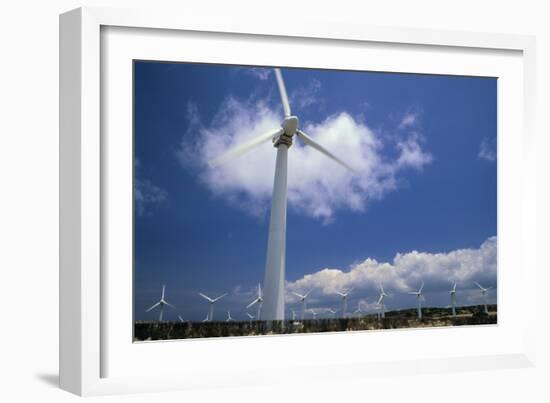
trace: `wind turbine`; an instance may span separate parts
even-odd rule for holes
[[[450,290],[449,291],[451,302],[452,316],[456,316],[456,286],[457,286],[456,282],[455,282],[452,289]]]
[[[311,290],[306,293],[307,294],[302,295],[298,293],[294,292],[291,292],[295,295],[300,298],[301,308],[301,318],[302,322],[304,320],[306,305],[306,300],[308,296],[312,291],[312,288]]]
[[[337,310],[333,310],[332,308],[328,308],[327,311],[331,314],[333,319],[335,318],[335,313],[336,315]]]
[[[251,307],[255,304],[257,304],[257,320],[261,320],[261,312],[263,301],[262,292],[260,284],[258,284],[258,294],[257,298],[253,301],[246,307],[247,309]]]
[[[230,311],[227,311],[227,315],[226,322],[234,321],[234,320],[231,316]]]
[[[209,312],[207,317],[209,322],[213,320],[214,306],[215,303],[222,298],[228,294],[226,293],[221,295],[214,299],[213,299],[202,293],[199,293],[199,295],[206,299],[209,303]]]
[[[176,307],[169,303],[164,299],[165,295],[165,284],[164,286],[163,284],[162,289],[161,299],[156,303],[145,311],[148,312],[160,306],[159,321],[161,322],[163,318],[164,306],[166,305],[174,309],[176,309]]]
[[[318,312],[317,312],[312,309],[310,309],[310,311],[313,317],[313,318],[311,319],[316,320],[316,315],[317,317]]]
[[[349,165],[335,156],[302,131],[298,129],[299,125],[299,120],[297,116],[292,115],[283,78],[279,68],[274,69],[284,112],[284,118],[279,128],[276,128],[230,150],[209,162],[210,167],[215,167],[237,157],[263,143],[271,141],[277,150],[268,240],[266,262],[264,278],[264,320],[270,321],[277,320],[284,320],[285,304],[284,298],[285,272],[286,240],[287,184],[287,172],[288,150],[292,146],[294,134],[300,138],[302,142],[318,151],[348,169],[354,171]]]
[[[380,307],[381,309],[381,313],[380,313],[382,318],[385,318],[385,308],[384,299],[389,295],[385,293],[385,292],[382,285],[380,283],[380,294],[379,299],[377,303]]]
[[[481,294],[484,305],[484,311],[487,315],[488,314],[487,299],[487,291],[491,288],[489,287],[485,288],[480,285],[479,283],[475,282],[474,282],[480,289],[481,290]]]
[[[358,301],[357,308],[354,312],[356,315],[357,313],[357,317],[360,317],[361,313],[363,313],[363,310],[361,308],[361,301]]]
[[[416,296],[417,304],[418,319],[421,319],[422,317],[421,300],[423,299],[423,295],[422,292],[424,285],[424,281],[418,291],[408,292],[408,294]]]
[[[252,315],[248,312],[246,312],[246,314],[249,318],[249,319],[251,323],[254,318],[254,315]]]
[[[353,287],[346,292],[341,291],[343,292],[336,291],[336,293],[342,297],[342,317],[346,317],[347,299],[348,296],[353,289]]]
[[[296,319],[296,313],[294,309],[291,309],[292,321],[295,321]]]

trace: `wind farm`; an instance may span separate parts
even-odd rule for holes
[[[497,324],[496,153],[496,121],[491,114],[496,104],[496,80],[313,69],[135,62],[134,273],[134,341],[364,331]],[[481,122],[476,130],[456,130],[463,122]],[[445,118],[456,125],[442,125]],[[464,108],[464,101],[477,106]],[[460,103],[451,94],[465,98]],[[444,96],[449,105],[438,102]]]

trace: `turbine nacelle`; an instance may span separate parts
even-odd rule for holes
[[[299,120],[297,116],[290,116],[285,118],[281,125],[284,131],[284,134],[290,137],[292,137],[297,131],[299,123]]]

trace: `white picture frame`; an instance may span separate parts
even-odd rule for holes
[[[499,169],[499,188],[503,176],[522,189],[511,194],[514,203],[507,204],[510,213],[519,213],[514,222],[505,223],[515,234],[506,241],[518,245],[507,257],[522,266],[521,276],[516,280],[530,286],[535,277],[534,242],[528,242],[527,234],[536,234],[534,159],[528,157],[534,152],[534,91],[535,87],[534,38],[529,36],[357,26],[343,23],[309,20],[291,25],[235,18],[221,20],[146,10],[125,10],[94,8],[81,8],[61,15],[60,20],[60,384],[62,388],[80,395],[125,393],[222,386],[233,384],[248,385],[272,382],[269,369],[251,374],[244,365],[238,366],[230,373],[223,367],[218,371],[195,367],[195,375],[175,372],[173,367],[162,376],[144,373],[131,374],[122,367],[117,371],[108,371],[105,366],[112,342],[104,328],[109,322],[108,288],[104,285],[105,249],[103,234],[105,191],[110,172],[105,168],[107,141],[103,141],[102,96],[110,88],[102,88],[102,30],[109,27],[177,32],[212,33],[252,37],[256,40],[307,42],[311,40],[331,41],[332,45],[374,43],[378,46],[413,46],[418,52],[427,49],[465,49],[481,55],[493,52],[514,52],[520,59],[522,74],[515,90],[522,90],[519,135],[510,139],[516,146],[499,150],[499,157],[509,149],[518,173],[511,173],[510,167]],[[534,323],[528,312],[518,321],[510,319],[501,326],[499,308],[499,327],[485,329],[483,337],[492,338],[509,329],[517,342],[488,354],[477,352],[470,355],[436,353],[405,357],[391,357],[383,362],[358,355],[347,361],[310,362],[311,367],[305,376],[296,362],[277,363],[285,369],[276,381],[291,383],[296,376],[323,379],[331,368],[339,368],[339,376],[368,376],[374,373],[400,374],[531,366],[535,363]],[[307,338],[315,337],[306,335],[296,338],[256,338],[247,344],[257,356],[268,349],[277,352],[298,345],[311,344]],[[216,344],[241,350],[246,340],[242,339],[194,341],[193,349],[198,351],[206,344],[210,350]],[[362,343],[365,333],[322,336],[323,344],[338,343],[343,335],[353,343]],[[161,356],[185,349],[179,343],[157,343]],[[523,310],[534,312],[535,295],[531,294],[523,302]],[[389,338],[419,338],[419,332],[411,331],[410,336],[402,332],[393,333]],[[421,334],[430,338],[439,330],[443,342],[450,336],[442,329]],[[466,331],[460,336],[471,341],[480,335]],[[500,271],[501,247],[499,238],[499,299],[502,280]],[[499,211],[499,233],[503,224]]]

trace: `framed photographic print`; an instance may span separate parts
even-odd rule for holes
[[[310,377],[322,377],[330,366],[367,375],[382,362],[388,372],[431,370],[530,366],[533,353],[528,315],[521,314],[526,300],[513,290],[531,284],[527,235],[535,219],[528,208],[534,187],[527,178],[533,168],[525,157],[530,151],[533,41],[523,36],[369,28],[308,22],[292,29],[257,23],[218,22],[137,11],[81,9],[61,15],[61,331],[61,387],[81,395],[223,386],[229,379],[242,385],[269,382],[269,374],[284,368],[287,380],[306,367]]]

